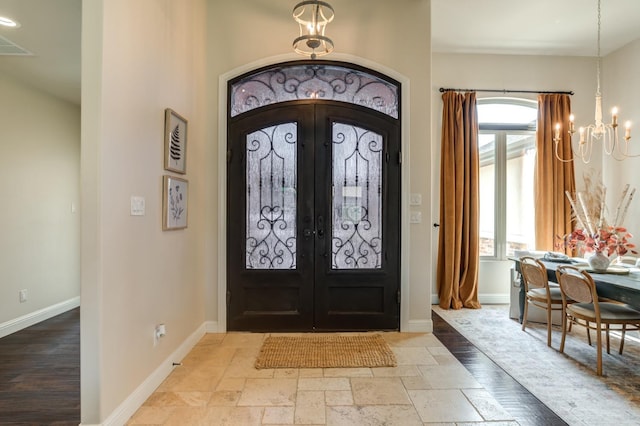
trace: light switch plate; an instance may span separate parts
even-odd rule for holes
[[[417,193],[411,193],[410,195],[410,199],[409,201],[410,205],[416,205],[414,206],[421,205],[422,201],[422,199],[421,194]]]
[[[421,212],[419,211],[413,211],[411,212],[410,213],[410,223],[421,223],[422,221]]]
[[[144,216],[145,214],[145,198],[140,196],[131,196],[131,207],[130,214],[133,216]]]

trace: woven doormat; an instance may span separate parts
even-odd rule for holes
[[[272,368],[341,368],[354,367],[383,367],[396,366],[397,362],[393,353],[381,335],[377,334],[367,335],[348,336],[340,335],[318,336],[314,335],[293,337],[294,336],[270,336],[265,339],[255,364],[255,368],[259,369]]]

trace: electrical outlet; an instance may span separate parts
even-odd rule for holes
[[[20,303],[24,303],[27,301],[28,297],[28,293],[27,289],[23,289],[19,291],[19,299]]]
[[[159,324],[155,326],[154,331],[154,346],[157,344],[160,339],[166,335],[166,328],[165,324]]]

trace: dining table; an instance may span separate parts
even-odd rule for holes
[[[556,271],[559,266],[564,265],[571,265],[587,271],[593,279],[596,285],[596,289],[599,297],[609,299],[627,304],[640,311],[640,269],[634,266],[612,266],[604,273],[597,273],[590,270],[587,263],[580,259],[571,258],[567,260],[550,260],[543,258],[538,259],[545,265],[549,281],[557,283]],[[524,307],[525,295],[524,286],[521,286],[519,295],[520,315],[521,322]],[[519,258],[511,258],[515,263],[515,270],[520,273],[520,263]]]

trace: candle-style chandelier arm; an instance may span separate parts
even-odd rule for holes
[[[597,143],[602,143],[602,149],[605,154],[610,156],[617,161],[622,161],[627,158],[640,157],[640,154],[629,154],[630,129],[631,123],[627,121],[625,124],[625,135],[621,143],[618,131],[617,117],[614,113],[612,123],[603,123],[601,118],[599,124],[590,124],[585,127],[580,127],[578,132],[579,136],[577,144],[574,135],[576,133],[573,122],[573,115],[570,115],[570,124],[568,132],[571,143],[571,147],[574,158],[579,158],[586,164],[590,162],[593,150],[593,146]],[[560,130],[561,126],[557,122],[555,133],[553,139],[555,146],[555,154],[557,159],[562,162],[568,162],[574,160],[563,158],[559,152],[560,136]]]
[[[559,147],[561,140],[560,134],[561,127],[560,122],[556,124],[553,138],[556,160],[567,163],[575,160],[575,158],[581,158],[586,163],[590,162],[592,153],[592,145],[581,142],[576,147],[573,141],[573,136],[575,132],[573,117],[573,113],[569,117],[569,130],[567,131],[569,140],[569,146],[572,155],[571,158],[564,158],[559,152]],[[580,131],[581,133],[585,130],[581,128]]]

